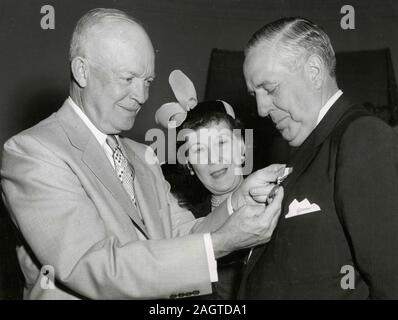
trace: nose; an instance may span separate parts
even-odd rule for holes
[[[259,95],[260,94],[256,95],[256,99],[258,115],[261,117],[267,117],[272,109],[273,106],[271,97],[267,94]]]
[[[223,156],[222,152],[223,152],[222,148],[218,147],[211,147],[208,153],[208,163],[211,164],[217,164],[222,163]]]
[[[146,82],[144,79],[136,78],[135,78],[132,84],[131,92],[130,97],[131,98],[135,100],[141,105],[147,101],[148,97],[149,88],[146,84]]]

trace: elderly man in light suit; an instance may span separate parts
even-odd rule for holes
[[[122,131],[130,130],[133,126],[136,115],[147,98],[150,83],[154,77],[154,51],[150,40],[143,27],[122,11],[110,9],[94,9],[80,19],[73,34],[70,51],[71,71],[72,78],[69,97],[58,111],[35,126],[13,137],[5,144],[1,174],[4,200],[20,234],[21,242],[16,251],[25,278],[24,299],[77,299],[82,298],[103,299],[169,298],[208,294],[211,290],[211,282],[217,281],[216,259],[234,250],[268,242],[279,216],[283,190],[279,191],[274,200],[268,207],[256,204],[254,198],[261,203],[281,169],[274,166],[256,173],[220,207],[204,219],[195,220],[190,212],[179,207],[169,192],[169,185],[165,182],[158,163],[147,147],[120,135]],[[43,270],[54,270],[54,283],[48,283],[49,277]]]

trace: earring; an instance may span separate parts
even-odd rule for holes
[[[242,154],[241,157],[241,161],[240,165],[243,167],[245,163],[245,154]]]
[[[193,176],[195,174],[192,168],[188,163],[187,165],[186,165],[188,170],[189,170],[190,175]]]

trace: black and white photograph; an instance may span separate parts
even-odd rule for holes
[[[146,319],[157,314],[171,320],[195,315],[248,316],[249,300],[398,300],[398,2],[394,0],[83,0],[0,0],[1,77],[0,94],[1,197],[0,204],[0,300],[147,300],[142,307]],[[179,301],[177,307],[165,307],[165,301]]]

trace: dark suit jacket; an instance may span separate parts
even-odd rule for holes
[[[360,106],[352,106],[341,97],[333,106],[308,138],[294,153],[289,164],[295,170],[284,182],[285,192],[280,220],[271,240],[267,245],[256,248],[246,267],[240,294],[240,298],[253,299],[341,299],[398,298],[398,135],[385,123],[369,114]],[[301,201],[306,198],[309,202],[319,204],[321,211],[285,218],[294,199]],[[355,289],[344,290],[341,286],[342,275],[341,268],[347,264],[355,267]]]

